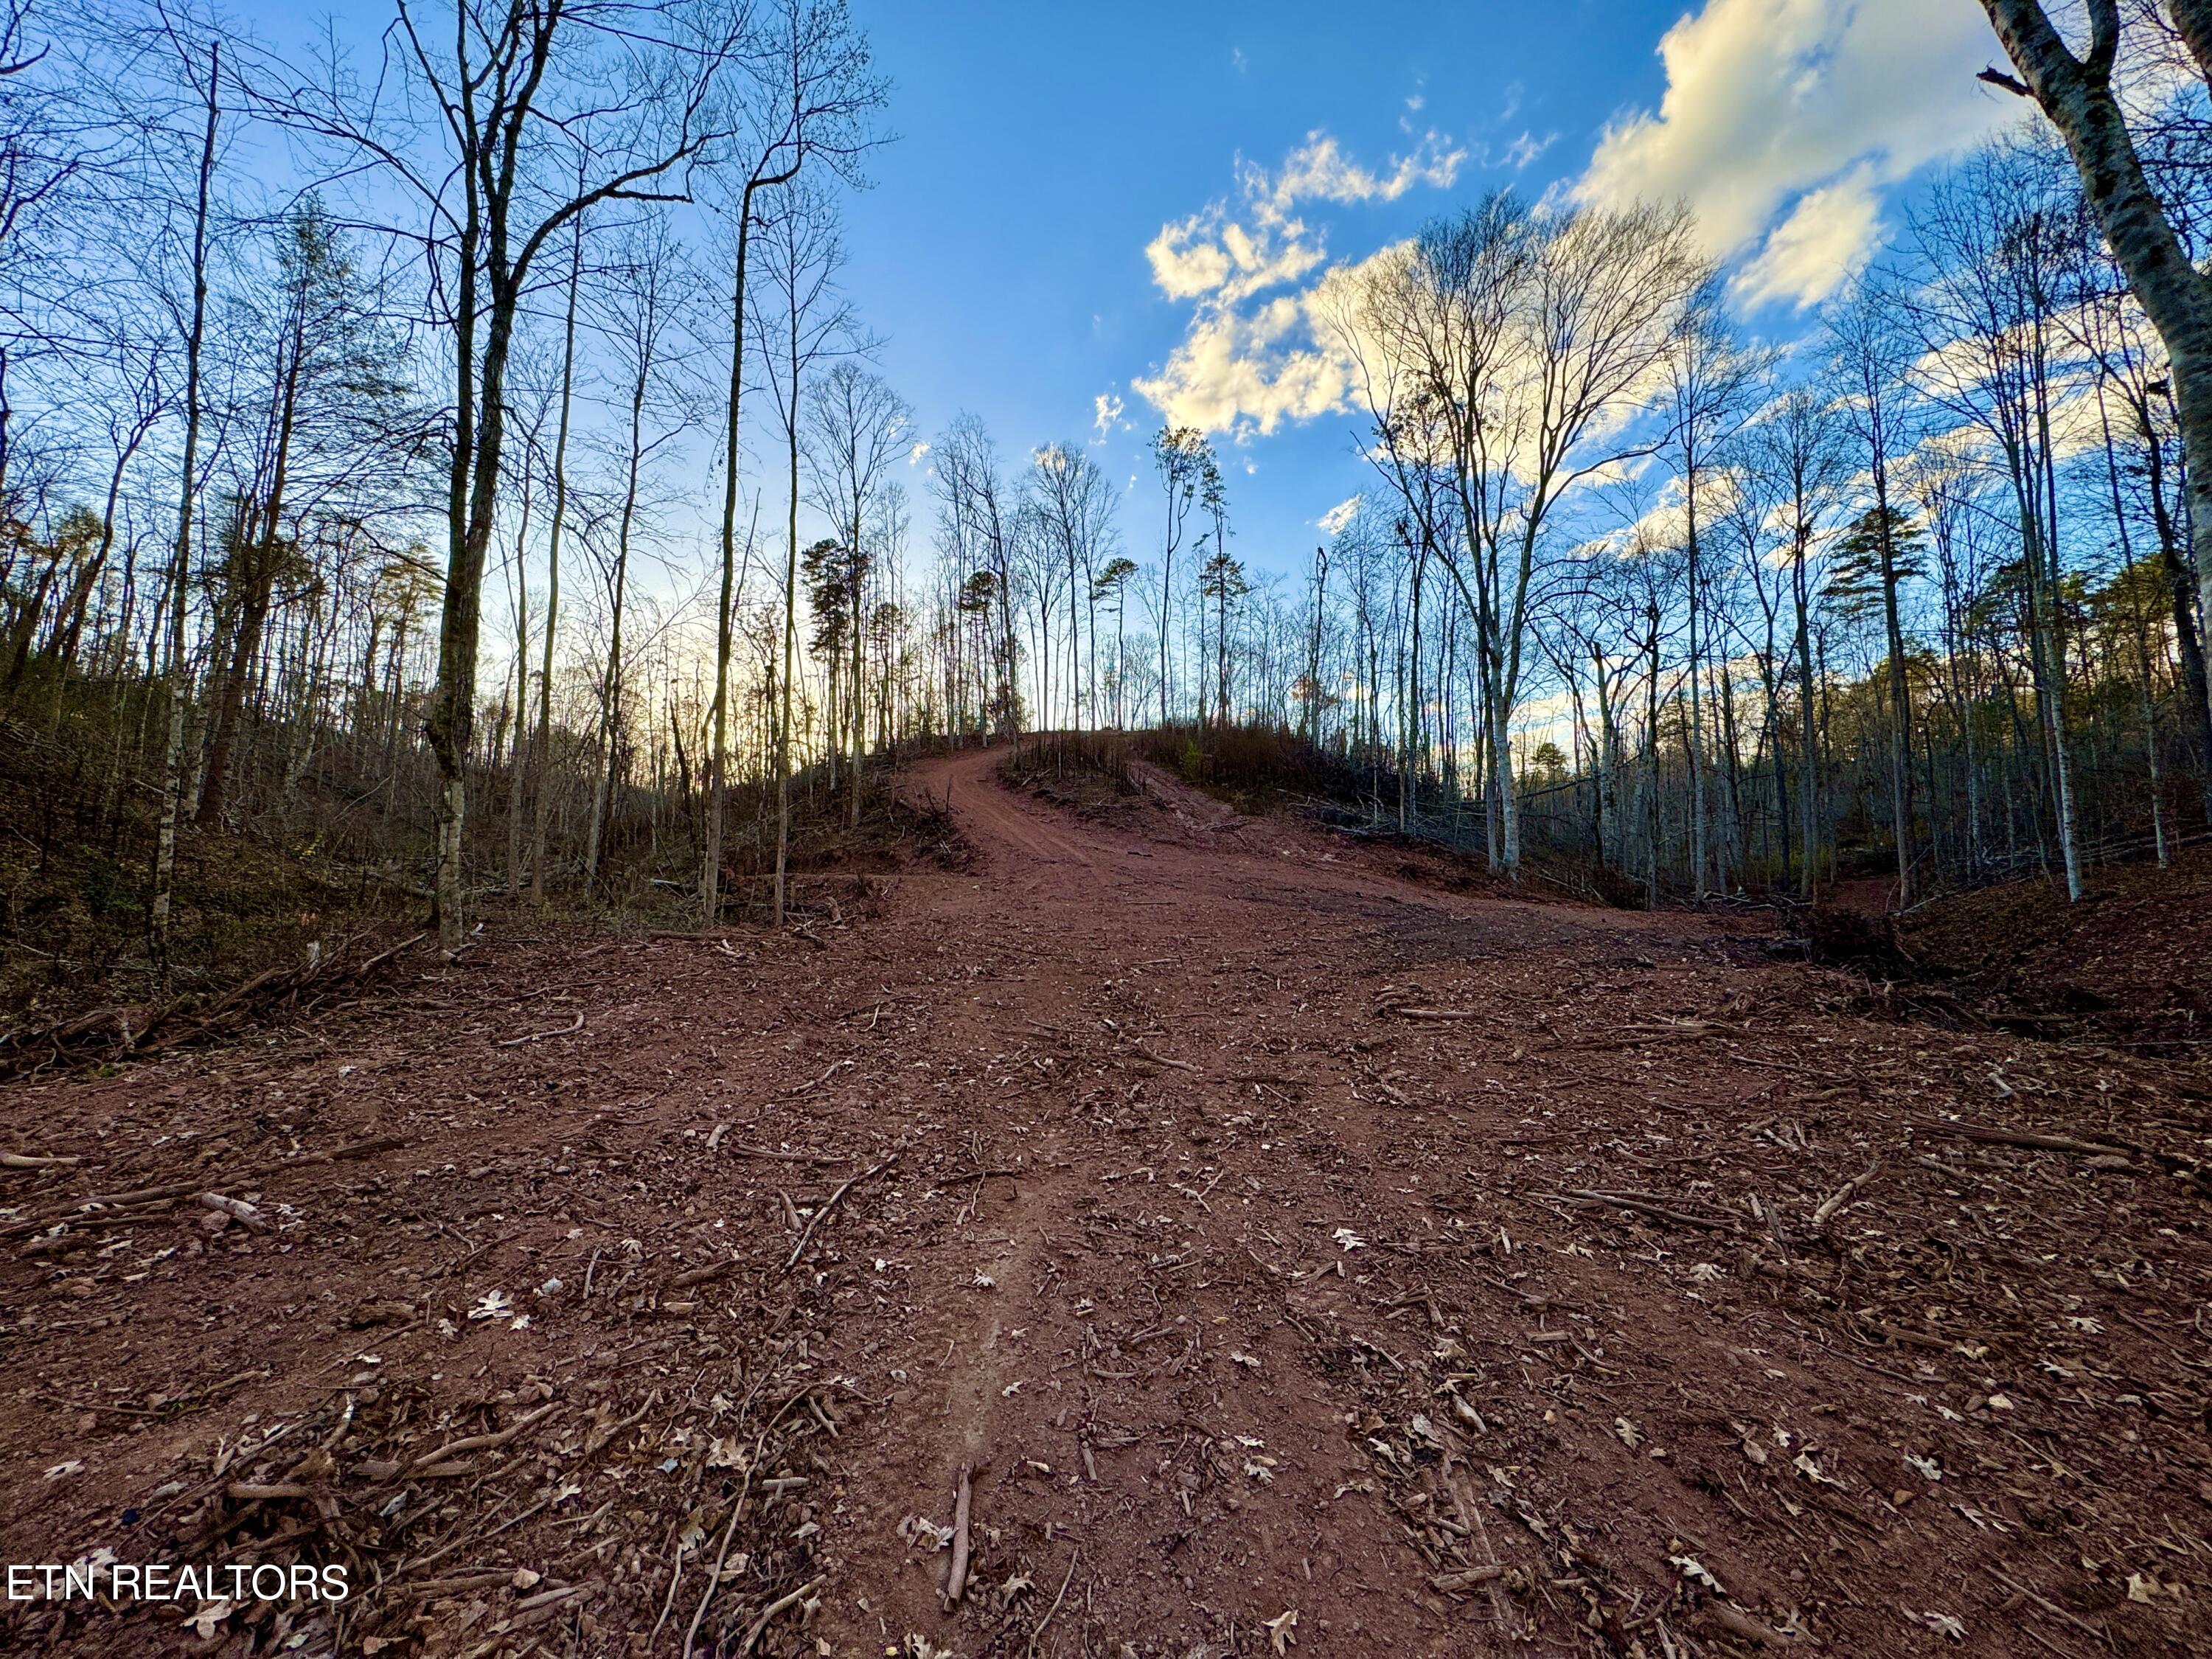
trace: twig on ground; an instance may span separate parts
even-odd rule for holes
[[[819,1589],[824,1580],[818,1577],[772,1602],[761,1614],[748,1632],[739,1648],[740,1654],[746,1654],[751,1651],[770,1622],[787,1608],[804,1601]]]
[[[951,1555],[943,1601],[948,1609],[958,1603],[964,1591],[969,1564],[972,1470],[964,1465],[960,1472]]]
[[[732,1142],[730,1149],[735,1155],[785,1162],[810,1164],[848,1164],[854,1160],[848,1155],[813,1155],[783,1152]]]
[[[737,1498],[733,1501],[713,1569],[708,1572],[702,1596],[686,1632],[683,1650],[683,1659],[691,1659],[696,1635],[720,1579],[734,1531],[750,1492],[752,1477],[751,1462],[748,1463]],[[764,1435],[756,1440],[754,1462],[757,1462],[764,1443]],[[749,1636],[746,1645],[749,1650],[753,1638]]]
[[[1157,1054],[1140,1042],[1133,1045],[1133,1052],[1140,1058],[1157,1065],[1195,1074],[1200,1073],[1201,1068],[1192,1063]]]
[[[1612,1193],[1585,1189],[1571,1189],[1560,1195],[1567,1200],[1611,1206],[1711,1231],[1732,1231],[1734,1221],[1700,1216],[1668,1208],[1642,1194]]]
[[[1028,1643],[1029,1650],[1034,1654],[1045,1630],[1049,1625],[1064,1599],[1075,1567],[1080,1558],[1080,1550],[1079,1547],[1072,1555],[1067,1571],[1052,1604],[1030,1633]]]
[[[585,1024],[585,1014],[580,1010],[571,1027],[545,1030],[495,1042],[493,1046],[502,1048],[525,1045],[557,1036],[573,1035],[583,1030]]]
[[[238,1221],[252,1231],[264,1232],[270,1231],[270,1224],[258,1208],[251,1204],[213,1192],[200,1192],[196,1196],[196,1201],[210,1210]]]
[[[466,1453],[495,1449],[513,1440],[526,1429],[557,1410],[558,1402],[548,1402],[536,1410],[524,1414],[504,1430],[453,1440],[410,1462],[410,1471],[418,1471]]]
[[[901,1153],[895,1152],[884,1159],[859,1174],[848,1178],[836,1188],[829,1200],[816,1210],[807,1224],[786,1264],[786,1272],[796,1266],[817,1226],[830,1212],[852,1188],[879,1173],[898,1159]]]
[[[1855,1196],[1880,1170],[1881,1165],[1878,1160],[1857,1176],[1846,1182],[1816,1208],[1811,1216],[1811,1224],[1816,1228],[1823,1226],[1828,1219]]]

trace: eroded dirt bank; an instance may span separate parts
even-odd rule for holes
[[[2204,1074],[2118,1052],[1893,1022],[1844,977],[1774,961],[1712,924],[1443,894],[1401,883],[1342,842],[1174,791],[1107,825],[1010,794],[975,754],[922,768],[907,787],[950,798],[975,867],[912,871],[810,939],[486,941],[349,1009],[117,1075],[10,1088],[0,1152],[82,1162],[0,1171],[0,1554],[10,1562],[344,1563],[348,1600],[0,1607],[0,1650],[112,1654],[909,1654],[1207,1655],[2177,1654],[2212,1645],[2208,1382]],[[963,1470],[971,1492],[962,1599],[943,1601]]]

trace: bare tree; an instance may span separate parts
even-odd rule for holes
[[[1918,334],[1913,374],[1921,395],[1984,436],[2009,490],[2028,616],[2028,655],[2069,898],[2078,901],[2083,890],[2071,738],[2066,715],[2067,673],[2055,410],[2063,394],[2066,343],[2053,322],[2063,264],[2069,202],[2049,169],[2029,143],[2001,142],[1985,146],[1936,189],[1913,218],[1925,269],[1901,309]]]
[[[569,222],[602,202],[688,200],[689,178],[731,135],[732,106],[721,83],[751,27],[746,7],[711,0],[449,0],[448,33],[424,27],[410,0],[399,0],[395,48],[437,112],[444,163],[412,155],[375,105],[357,111],[334,76],[328,89],[264,88],[259,101],[277,119],[367,156],[420,202],[428,222],[416,235],[429,254],[452,331],[453,398],[447,492],[447,564],[440,629],[438,672],[425,729],[441,776],[435,907],[441,944],[451,952],[461,945],[465,773],[472,732],[484,571],[498,510],[507,399],[506,383],[520,310],[542,252]]]
[[[532,819],[531,864],[531,896],[534,903],[544,903],[551,791],[546,774],[550,757],[555,647],[560,609],[560,576],[563,536],[568,512],[568,455],[574,390],[578,307],[583,287],[583,251],[587,215],[580,212],[570,220],[570,261],[565,285],[562,341],[556,434],[551,459],[551,510],[547,545],[547,593],[535,739],[540,777]]]
[[[857,160],[874,140],[866,123],[884,100],[884,83],[869,74],[866,43],[853,28],[842,1],[807,6],[787,0],[774,52],[764,54],[746,100],[747,122],[735,145],[740,159],[726,172],[744,173],[731,204],[734,220],[729,371],[725,428],[714,696],[710,716],[707,823],[701,889],[702,915],[710,927],[718,920],[726,806],[732,630],[738,586],[736,548],[742,399],[745,375],[748,260],[759,194],[794,182],[811,157],[850,183],[857,178]]]
[[[633,230],[610,273],[605,331],[624,378],[623,441],[618,460],[622,481],[612,564],[608,578],[611,630],[599,696],[599,745],[602,763],[595,787],[584,849],[585,884],[588,893],[598,883],[601,836],[616,783],[623,744],[623,625],[634,538],[643,500],[646,472],[653,458],[688,430],[695,414],[672,348],[691,283],[680,251],[664,217],[654,216]]]
[[[1540,217],[1503,192],[1460,216],[1431,225],[1403,258],[1378,265],[1346,326],[1400,365],[1364,377],[1393,478],[1412,508],[1417,547],[1438,556],[1476,621],[1491,755],[1491,787],[1498,862],[1510,873],[1520,864],[1519,815],[1510,732],[1536,590],[1537,556],[1553,510],[1567,491],[1659,447],[1626,418],[1651,401],[1691,301],[1708,277],[1685,209],[1582,210]],[[1452,498],[1449,522],[1428,500],[1439,473]]]
[[[1181,545],[1188,518],[1194,507],[1218,486],[1218,470],[1209,443],[1196,428],[1163,428],[1155,436],[1152,446],[1155,466],[1160,478],[1166,505],[1160,578],[1158,719],[1163,725],[1171,718],[1171,688],[1170,641],[1175,556]]]
[[[1912,902],[1911,705],[1899,603],[1901,513],[1893,498],[1892,466],[1911,435],[1899,428],[1911,344],[1893,299],[1876,285],[1865,285],[1826,319],[1832,370],[1840,390],[1843,415],[1865,459],[1873,504],[1868,523],[1877,561],[1887,653],[1887,678],[1890,718],[1890,802],[1897,876],[1896,904],[1900,910]]]
[[[1751,461],[1775,482],[1775,501],[1784,538],[1775,553],[1788,580],[1789,602],[1794,614],[1791,647],[1797,659],[1800,734],[1801,891],[1809,900],[1820,880],[1823,838],[1817,702],[1820,681],[1815,665],[1812,605],[1819,587],[1814,565],[1828,520],[1850,474],[1834,404],[1813,389],[1799,386],[1788,392],[1749,434]]]
[[[908,453],[914,441],[911,407],[880,377],[848,361],[836,363],[808,394],[803,416],[802,447],[812,501],[843,537],[838,598],[848,672],[842,700],[849,750],[849,823],[859,827],[865,759],[865,705],[862,670],[866,618],[865,591],[874,561],[866,532],[876,516],[892,465]]]
[[[2021,78],[1985,70],[1982,78],[2034,100],[2063,138],[2105,239],[2167,349],[2187,476],[2191,547],[2204,608],[2212,612],[2212,279],[2191,259],[2146,173],[2115,80],[2123,34],[2118,0],[2084,0],[2090,36],[2079,56],[2064,40],[2039,0],[1981,0],[1996,34]],[[2166,0],[2166,11],[2197,73],[2212,85],[2212,4],[2206,0]],[[2077,884],[2069,860],[2069,885]]]
[[[763,223],[765,292],[748,300],[754,308],[754,331],[769,368],[768,386],[787,442],[786,544],[779,659],[774,674],[775,718],[775,762],[777,822],[773,907],[775,924],[781,927],[787,914],[791,803],[790,795],[799,586],[799,513],[802,499],[800,471],[807,374],[820,361],[851,346],[854,331],[851,310],[838,296],[835,280],[844,258],[834,204],[826,188],[801,175],[779,189],[775,206]]]
[[[1018,692],[1017,652],[1012,623],[1014,516],[990,436],[978,418],[963,413],[942,434],[933,452],[936,480],[943,509],[940,527],[963,585],[963,603],[987,621],[995,608],[996,627],[988,627],[991,665],[988,725],[995,734],[1008,738],[1021,730],[1021,705]]]
[[[181,463],[180,503],[170,580],[167,686],[169,715],[162,772],[161,805],[149,917],[153,947],[158,958],[167,952],[171,914],[177,833],[181,810],[188,684],[186,610],[189,588],[203,397],[202,368],[208,292],[208,243],[211,186],[215,169],[219,117],[220,45],[210,44],[204,83],[205,122],[198,162],[191,247],[189,320],[185,325],[185,437]],[[180,40],[178,50],[188,79],[198,80],[189,52]]]
[[[1701,538],[1717,478],[1716,459],[1750,414],[1770,362],[1766,355],[1743,349],[1725,321],[1723,292],[1717,276],[1709,276],[1698,288],[1685,310],[1678,341],[1665,358],[1670,452],[1681,497],[1690,723],[1686,751],[1691,793],[1690,841],[1692,893],[1701,899],[1708,890],[1711,843],[1704,713],[1706,580]]]

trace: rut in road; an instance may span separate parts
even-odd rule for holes
[[[692,1651],[860,1654],[1715,1654],[1796,1646],[1844,1654],[2172,1652],[2205,1638],[2202,1346],[2186,1322],[2207,1279],[2203,1200],[2135,1148],[2169,1142],[2189,1085],[2169,1068],[1874,1018],[1864,985],[1766,957],[1727,925],[1443,891],[1402,878],[1390,854],[1286,820],[1247,821],[1158,775],[1146,800],[1085,818],[1010,792],[990,750],[923,764],[905,787],[946,801],[974,855],[968,871],[921,868],[812,937],[492,946],[308,1032],[21,1095],[50,1141],[100,1146],[103,1191],[254,1162],[269,1233],[76,1224],[88,1249],[11,1267],[0,1444],[11,1559],[146,1545],[115,1518],[132,1508],[170,1550],[348,1553],[380,1586],[310,1632],[401,1656]],[[210,1647],[167,1618],[9,1610],[11,1650],[260,1652],[272,1626],[216,1618]],[[2074,1125],[2083,1155],[1946,1133],[1946,1115],[2000,1125],[2008,1112]],[[971,1489],[963,1595],[944,1601],[962,1474]],[[428,1454],[520,1423],[517,1438],[425,1468]],[[29,1212],[86,1182],[45,1174],[9,1203]],[[403,1144],[308,1170],[296,1159],[383,1137]]]

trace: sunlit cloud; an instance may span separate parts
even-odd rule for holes
[[[1172,422],[1214,431],[1272,433],[1283,421],[1311,418],[1344,405],[1350,380],[1346,356],[1316,325],[1315,305],[1330,279],[1323,234],[1298,210],[1304,204],[1354,204],[1395,202],[1417,188],[1447,188],[1456,180],[1468,152],[1431,130],[1409,150],[1376,167],[1355,160],[1330,135],[1316,131],[1273,170],[1240,161],[1236,206],[1220,200],[1182,221],[1165,224],[1146,250],[1156,287],[1169,299],[1197,302],[1185,336],[1158,374],[1133,380],[1133,388]],[[1263,294],[1311,282],[1303,292],[1277,293],[1252,305]]]
[[[1988,23],[1978,8],[1907,0],[1711,0],[1668,28],[1658,48],[1668,81],[1658,109],[1629,112],[1609,126],[1573,192],[1579,201],[1606,205],[1682,199],[1693,210],[1711,252],[1729,258],[1765,241],[1740,294],[1745,300],[1817,301],[1866,258],[1879,232],[1879,191],[1927,163],[1960,152],[2021,114],[2017,101],[1978,85],[1973,77],[1993,50]]]

